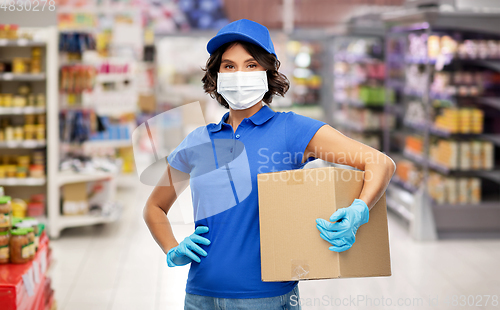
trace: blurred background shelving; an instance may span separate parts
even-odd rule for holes
[[[464,13],[430,11],[429,12],[401,15],[385,15],[389,30],[386,36],[386,88],[394,90],[394,100],[386,100],[386,109],[392,101],[405,113],[398,115],[396,130],[385,129],[386,144],[384,150],[396,159],[398,171],[389,188],[390,199],[387,204],[408,221],[415,238],[424,240],[456,235],[485,236],[500,231],[500,196],[498,144],[500,111],[495,104],[498,97],[498,60],[500,56],[497,51],[499,35],[490,25],[498,19],[490,14],[475,14],[466,16],[471,23],[464,23]]]

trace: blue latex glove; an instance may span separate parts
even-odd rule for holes
[[[355,199],[353,203],[349,207],[338,209],[330,218],[330,222],[320,218],[316,219],[317,227],[321,234],[320,233],[321,238],[327,241],[332,245],[329,249],[336,252],[342,252],[351,248],[355,241],[355,236],[358,229],[361,225],[367,223],[369,219],[369,209],[365,202],[359,199]]]
[[[200,259],[195,253],[204,256],[207,256],[207,253],[197,244],[209,245],[211,241],[198,235],[208,232],[209,228],[205,226],[198,226],[193,234],[187,237],[177,246],[173,248],[168,251],[166,260],[169,267],[180,266],[185,265],[193,261],[200,263]]]

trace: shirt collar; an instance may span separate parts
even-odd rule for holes
[[[269,106],[265,105],[263,105],[261,109],[255,113],[255,114],[248,118],[253,123],[257,126],[261,125],[268,121],[270,119],[275,115],[275,113]],[[223,123],[228,119],[229,113],[230,112],[226,112],[219,123],[217,124],[212,124],[211,128],[209,130],[212,132],[216,132],[221,130],[222,128]]]

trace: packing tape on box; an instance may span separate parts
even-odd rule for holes
[[[199,102],[194,102],[164,112],[149,119],[137,127],[132,134],[134,157],[137,173],[142,184],[153,186],[173,186],[178,194],[177,202],[180,203],[182,215],[186,223],[206,218],[227,210],[247,198],[252,190],[252,185],[249,162],[244,145],[241,141],[233,139],[212,139],[207,129],[206,122]],[[197,189],[193,194],[201,204],[192,206],[191,195],[188,190],[180,194],[181,185],[184,180],[173,180],[172,175],[163,178],[167,168],[169,154],[179,165],[183,163],[187,169],[196,167],[189,172],[190,184]],[[189,195],[184,200],[182,195]]]
[[[310,271],[310,268],[307,260],[298,260],[292,259],[291,262],[291,279],[294,280],[298,280],[302,279],[307,278],[308,275]]]

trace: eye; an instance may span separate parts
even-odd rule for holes
[[[224,68],[227,69],[233,69],[234,67],[234,66],[227,64],[227,66],[226,64]]]
[[[258,66],[255,64],[249,64],[248,67],[251,68],[255,68]]]

